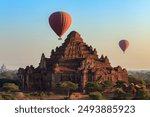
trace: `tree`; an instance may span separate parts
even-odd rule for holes
[[[100,100],[104,99],[101,93],[99,92],[91,92],[89,95],[90,99],[95,100]]]
[[[17,77],[16,72],[17,71],[5,71],[1,73],[0,74],[0,78],[13,79]]]
[[[142,88],[138,90],[137,91],[134,99],[141,100],[145,100],[150,99],[150,95],[147,89],[143,88]]]
[[[102,89],[102,85],[96,82],[88,82],[85,87],[86,93],[90,94],[88,93],[92,92],[101,91]]]
[[[108,90],[113,87],[113,84],[111,80],[106,80],[105,82],[104,80],[103,86],[103,90]]]
[[[150,89],[150,79],[144,79],[144,80],[146,87]]]
[[[109,87],[113,86],[113,84],[111,80],[106,80],[105,82],[104,80],[104,85],[105,87]]]
[[[121,88],[116,88],[114,92],[114,94],[113,99],[120,100],[124,100],[126,96],[126,92]]]
[[[120,80],[119,79],[116,83],[115,87],[118,88],[122,88],[124,84],[125,83],[127,82]]]
[[[70,90],[74,90],[78,89],[78,84],[76,84],[70,81],[64,81],[61,85],[62,88],[67,91],[67,95],[69,98],[70,94]]]
[[[14,92],[19,91],[19,87],[15,84],[13,83],[6,83],[4,84],[3,85],[2,89],[3,91]]]
[[[138,78],[132,75],[129,75],[128,78],[129,83],[140,84],[141,85],[145,85],[145,84],[144,80],[138,77]]]

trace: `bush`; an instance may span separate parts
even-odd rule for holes
[[[135,99],[140,100],[148,100],[150,98],[150,94],[149,94],[148,90],[147,90],[143,88],[144,89],[141,89],[137,90],[135,97]]]
[[[72,82],[68,81],[64,81],[61,85],[62,88],[67,91],[68,98],[70,96],[70,92],[71,90],[75,90],[78,89],[78,84],[76,84]]]
[[[14,100],[15,99],[13,95],[9,94],[3,94],[2,97],[4,100]]]
[[[114,86],[113,85],[112,81],[111,80],[108,80],[104,81],[104,87],[106,88]]]
[[[66,90],[65,92],[64,88],[62,88],[61,83],[57,84],[56,83],[55,92],[57,94],[66,94]]]
[[[89,94],[91,92],[101,91],[102,89],[102,85],[96,82],[88,82],[85,87],[86,93]]]
[[[115,87],[118,88],[122,88],[124,84],[125,83],[127,82],[120,80],[119,79],[116,83]]]
[[[29,95],[32,96],[39,96],[39,93],[37,92],[33,92]]]
[[[31,96],[30,93],[24,93],[25,97],[30,97]]]
[[[121,88],[116,88],[114,92],[114,94],[113,99],[118,100],[122,100],[126,99],[126,92]]]
[[[5,99],[1,96],[3,95],[0,95],[0,100],[4,100]]]
[[[139,78],[134,77],[136,76],[129,75],[128,78],[129,83],[140,84],[141,85],[145,85],[146,84],[143,79]]]
[[[101,93],[99,92],[91,92],[89,95],[90,99],[95,100],[100,100],[104,99]]]
[[[146,79],[144,80],[146,87],[150,89],[150,79]]]
[[[19,88],[16,84],[12,83],[7,83],[3,84],[2,90],[4,91],[11,92],[15,92],[19,91]]]

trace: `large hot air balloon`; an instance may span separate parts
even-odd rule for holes
[[[119,46],[122,50],[124,52],[124,54],[129,45],[129,42],[126,40],[123,40],[119,41]]]
[[[59,37],[60,40],[62,36],[66,31],[67,31],[71,24],[72,20],[71,16],[67,13],[66,12],[58,11],[59,12],[54,12],[54,13],[50,15],[49,20],[49,24],[53,30]]]

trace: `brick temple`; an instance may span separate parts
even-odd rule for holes
[[[120,66],[116,67],[112,67],[107,56],[106,56],[101,55],[100,59],[97,54],[97,52],[95,48],[93,50],[92,46],[88,46],[83,40],[79,33],[75,31],[72,31],[67,37],[60,47],[56,47],[56,49],[51,51],[51,53],[50,58],[46,58],[44,54],[42,54],[40,62],[38,67],[34,68],[32,65],[25,68],[19,68],[18,72],[18,76],[22,84],[22,87],[24,91],[48,91],[55,90],[56,86],[63,82],[64,81],[70,81],[78,84],[79,86],[79,91],[83,91],[85,86],[87,82],[96,82],[94,81],[101,83],[107,80],[111,80],[114,83],[119,80],[127,81],[128,79],[128,75],[126,69],[122,69]]]

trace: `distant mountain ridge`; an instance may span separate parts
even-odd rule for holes
[[[148,79],[150,79],[150,70],[134,70],[136,71],[132,70],[129,70],[128,73],[128,75],[131,75],[137,78]]]

